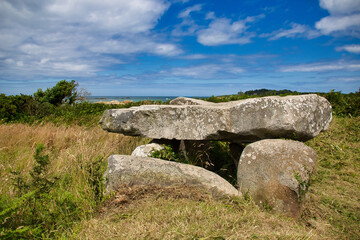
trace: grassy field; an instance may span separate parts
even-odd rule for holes
[[[134,138],[105,132],[98,127],[80,127],[75,125],[65,126],[48,123],[30,126],[26,124],[0,124],[0,238],[11,239],[19,238],[94,239],[360,239],[360,117],[334,117],[329,131],[323,133],[306,143],[317,151],[318,159],[307,196],[304,200],[302,217],[296,220],[277,215],[257,206],[249,198],[214,199],[202,190],[184,187],[158,188],[152,187],[144,188],[123,186],[116,193],[104,199],[101,194],[101,176],[106,167],[107,157],[112,154],[130,154],[135,147],[149,141],[148,139]],[[53,183],[50,188],[39,195],[33,188],[41,184],[34,176],[36,161],[35,154],[39,142],[44,145],[43,156],[49,156],[50,163],[40,177]]]

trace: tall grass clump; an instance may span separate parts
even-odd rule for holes
[[[309,146],[316,150],[318,158],[314,173],[311,179],[311,183],[305,204],[305,210],[302,216],[307,220],[307,224],[315,228],[321,229],[324,231],[334,231],[339,239],[359,239],[360,233],[360,166],[360,116],[356,117],[334,117],[332,121],[330,129],[326,132],[322,133],[317,137],[307,142]]]
[[[130,154],[137,145],[145,143],[145,139],[128,137],[118,134],[107,133],[98,127],[88,128],[77,126],[58,126],[48,123],[34,126],[23,124],[0,125],[0,223],[0,239],[14,239],[18,238],[31,239],[57,238],[69,231],[76,222],[90,217],[98,205],[103,199],[103,192],[102,177],[106,167],[106,160],[110,154]]]

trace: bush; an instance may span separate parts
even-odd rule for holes
[[[344,94],[340,92],[336,92],[333,90],[328,93],[319,94],[326,98],[331,104],[333,108],[333,114],[339,116],[354,116],[352,117],[360,116],[360,88],[359,91],[354,93]]]
[[[75,101],[78,95],[76,88],[77,88],[78,84],[73,80],[69,82],[65,80],[62,80],[57,83],[53,88],[49,88],[44,92],[43,93],[42,89],[38,89],[34,94],[34,100],[40,103],[49,103],[53,105],[58,106],[64,103],[68,103],[71,104],[75,103]]]
[[[51,162],[48,155],[44,154],[44,148],[43,144],[37,144],[34,156],[35,162],[28,176],[15,171],[11,172],[13,179],[13,186],[15,193],[15,198],[9,199],[8,196],[0,196],[0,228],[0,239],[37,239],[52,238],[62,229],[67,229],[71,227],[75,221],[79,221],[88,215],[85,211],[86,205],[76,196],[66,189],[71,188],[67,180],[70,176],[54,176],[49,173],[48,168]],[[103,182],[104,162],[102,158],[98,158],[94,161],[89,161],[84,168],[88,184],[92,191],[92,197],[86,201],[94,206],[103,200]]]
[[[179,162],[193,165],[201,167],[216,173],[228,181],[235,186],[237,182],[237,168],[231,155],[229,144],[228,142],[216,141],[211,141],[207,143],[203,142],[189,141],[188,143],[184,143],[185,147],[185,151],[175,151],[171,146],[167,145],[163,145],[164,149],[152,152],[151,157],[157,158],[165,160]]]
[[[22,95],[11,96],[7,96],[4,94],[0,94],[0,119],[4,120],[5,122],[9,122],[22,119],[22,120],[27,119],[35,112],[36,107],[36,103],[31,96],[20,94]]]
[[[16,193],[18,197],[7,203],[3,204],[0,210],[1,233],[1,237],[5,239],[24,238],[33,238],[40,237],[43,232],[52,228],[56,223],[57,219],[54,219],[54,209],[49,209],[50,192],[57,179],[56,177],[49,177],[47,170],[47,168],[50,162],[49,156],[43,154],[44,146],[40,143],[36,148],[35,159],[35,163],[31,172],[30,173],[30,180],[28,183],[24,178],[20,177],[19,172],[11,172],[15,178],[14,185]]]

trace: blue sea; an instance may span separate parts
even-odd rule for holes
[[[112,101],[116,100],[118,101],[122,101],[126,100],[136,102],[140,101],[149,100],[157,101],[159,100],[163,102],[169,101],[176,98],[178,96],[88,96],[86,99],[87,102],[93,103],[101,101]],[[198,97],[189,96],[187,97],[196,98],[206,98],[208,97],[200,96],[202,97],[196,96]]]

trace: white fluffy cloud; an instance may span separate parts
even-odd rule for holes
[[[104,0],[100,1],[94,0],[29,0],[25,1],[13,0],[0,0],[0,55],[1,59],[0,68],[2,75],[20,74],[31,77],[44,75],[49,76],[89,76],[102,69],[104,65],[121,63],[121,60],[104,55],[104,53],[121,54],[129,54],[142,52],[168,56],[182,53],[177,45],[165,41],[152,35],[151,31],[156,25],[159,19],[169,6],[167,0]],[[29,76],[30,72],[35,76]]]
[[[360,71],[360,62],[358,61],[352,62],[340,61],[338,62],[328,62],[322,63],[304,64],[289,66],[284,67],[280,68],[280,72],[316,72],[335,71],[340,71],[338,70],[347,71]]]
[[[330,13],[335,15],[340,14],[348,14],[354,12],[360,11],[360,1],[356,0],[320,0],[320,6],[324,9],[328,10]]]
[[[337,51],[345,51],[356,54],[360,54],[360,45],[358,44],[355,44],[351,45],[347,45],[340,47],[336,48]]]
[[[318,22],[316,24],[316,28],[320,30],[322,32],[327,35],[337,31],[345,31],[351,29],[358,32],[360,29],[360,14],[352,14],[354,15],[338,16],[331,16],[323,18]]]
[[[161,72],[161,74],[174,77],[182,77],[196,79],[210,79],[227,78],[231,78],[237,76],[245,71],[244,69],[236,66],[232,64],[203,64],[201,65],[185,67],[180,67],[174,68],[169,71],[165,71]]]
[[[192,35],[197,31],[199,27],[192,18],[191,15],[192,12],[197,12],[201,10],[202,8],[202,4],[198,4],[187,8],[181,12],[179,13],[178,18],[182,19],[182,23],[175,25],[175,26],[172,32],[172,35],[177,37],[181,36]]]
[[[281,29],[269,34],[262,35],[266,37],[270,36],[269,40],[276,40],[282,38],[286,38],[305,37],[309,39],[310,39],[318,37],[320,34],[319,32],[312,29],[308,26],[295,23],[291,23],[291,28],[289,29]]]
[[[251,42],[250,38],[254,35],[245,31],[249,27],[245,25],[248,21],[249,23],[251,19],[247,19],[233,22],[229,19],[225,18],[215,18],[206,29],[199,30],[197,33],[197,38],[198,42],[206,46],[214,46],[226,44],[245,44]]]
[[[351,76],[353,77],[335,77],[330,79],[331,82],[360,82],[360,77],[356,76]]]
[[[185,18],[189,17],[191,12],[201,11],[200,10],[202,9],[202,5],[200,4],[198,4],[187,8],[181,12],[179,13],[178,17],[181,18]]]
[[[325,9],[329,11],[330,16],[325,17],[318,21],[315,26],[319,30],[323,33],[327,35],[331,34],[335,32],[347,35],[360,36],[360,0],[320,0],[320,6]]]

